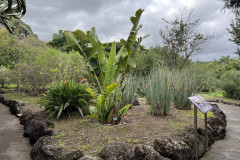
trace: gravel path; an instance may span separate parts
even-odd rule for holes
[[[225,138],[225,139],[217,141],[212,147],[212,149],[208,152],[206,154],[201,160],[240,160],[240,107],[233,106],[229,105],[222,104],[218,104],[219,106],[227,116],[227,135]]]
[[[31,160],[30,155],[31,147],[29,143],[28,139],[23,137],[23,126],[19,124],[19,119],[9,113],[9,108],[5,106],[0,103],[0,160]]]

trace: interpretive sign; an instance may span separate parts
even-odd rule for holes
[[[188,97],[195,105],[201,112],[205,114],[206,113],[213,108],[212,107],[208,102],[207,102],[199,95],[196,96]]]

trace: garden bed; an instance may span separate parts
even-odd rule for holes
[[[139,98],[140,104],[139,106],[132,106],[126,113],[119,125],[109,125],[101,124],[95,120],[87,117],[81,118],[78,112],[71,114],[70,120],[67,115],[62,117],[58,120],[54,119],[49,121],[55,123],[54,134],[51,139],[55,145],[60,146],[67,152],[74,150],[80,150],[84,151],[84,154],[91,155],[97,155],[101,151],[103,146],[109,143],[116,142],[125,142],[131,145],[132,147],[138,144],[153,145],[156,138],[164,137],[169,138],[173,140],[181,140],[180,134],[182,130],[185,126],[193,124],[194,119],[193,114],[193,109],[189,110],[181,111],[171,106],[170,114],[167,116],[155,116],[150,113],[150,107],[146,103],[144,98]],[[35,114],[37,119],[42,120],[46,120],[47,114],[44,110],[44,108],[40,108],[37,104],[39,97],[30,97],[26,94],[9,93],[5,95],[7,98],[18,99],[26,103],[24,110],[31,110]],[[203,122],[204,115],[198,111],[198,126],[200,127],[204,125],[204,120]],[[212,116],[211,111],[208,116]]]

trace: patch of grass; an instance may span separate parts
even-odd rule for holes
[[[186,123],[180,122],[176,121],[178,122],[174,121],[171,121],[169,125],[170,125],[170,127],[179,128],[183,128],[188,124]]]
[[[102,147],[98,145],[99,146],[97,146],[93,148],[97,153],[101,153],[102,149]]]
[[[64,148],[67,148],[64,141],[60,140],[58,140],[58,145]]]
[[[86,145],[82,145],[81,148],[82,149],[86,150],[91,146],[88,144]]]
[[[60,138],[68,136],[68,134],[66,133],[63,133],[59,134],[52,136],[58,139],[60,139]]]
[[[133,144],[139,144],[139,140],[137,139],[136,138],[133,142],[135,143]]]
[[[221,92],[210,92],[207,94],[211,97],[223,97],[223,93]]]
[[[38,104],[40,97],[29,96],[28,94],[24,93],[19,93],[21,94],[17,93],[6,93],[8,94],[4,94],[8,99],[17,100],[19,100],[25,103],[36,105]]]
[[[194,117],[194,109],[193,108],[190,110],[182,110],[180,111],[183,116],[190,116]],[[201,118],[202,119],[204,119],[205,116],[204,115],[201,111],[198,110],[197,112],[197,116]],[[207,115],[209,117],[213,117],[213,113],[212,112],[208,112]]]

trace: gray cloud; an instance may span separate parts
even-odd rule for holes
[[[195,12],[196,17],[200,18],[200,31],[210,33],[214,32],[221,37],[217,40],[200,55],[193,58],[196,60],[208,60],[219,59],[221,56],[232,55],[236,49],[236,45],[228,40],[230,37],[226,28],[228,28],[233,15],[228,13],[222,13],[221,8],[223,4],[221,1],[216,1],[202,0],[200,1],[194,0],[120,0],[50,0],[26,0],[27,6],[27,13],[23,19],[23,21],[30,25],[33,31],[38,35],[41,40],[47,41],[51,40],[52,33],[58,33],[58,30],[74,30],[79,29],[86,31],[95,26],[100,40],[104,42],[117,41],[122,38],[126,39],[132,26],[129,18],[134,15],[135,11],[140,8],[145,9],[140,22],[143,26],[138,35],[152,34],[149,38],[144,40],[143,44],[148,47],[155,45],[154,37],[156,37],[159,28],[163,26],[161,19],[164,17],[169,18],[173,17],[178,12],[179,8],[182,8],[186,6],[190,8],[195,8]]]

